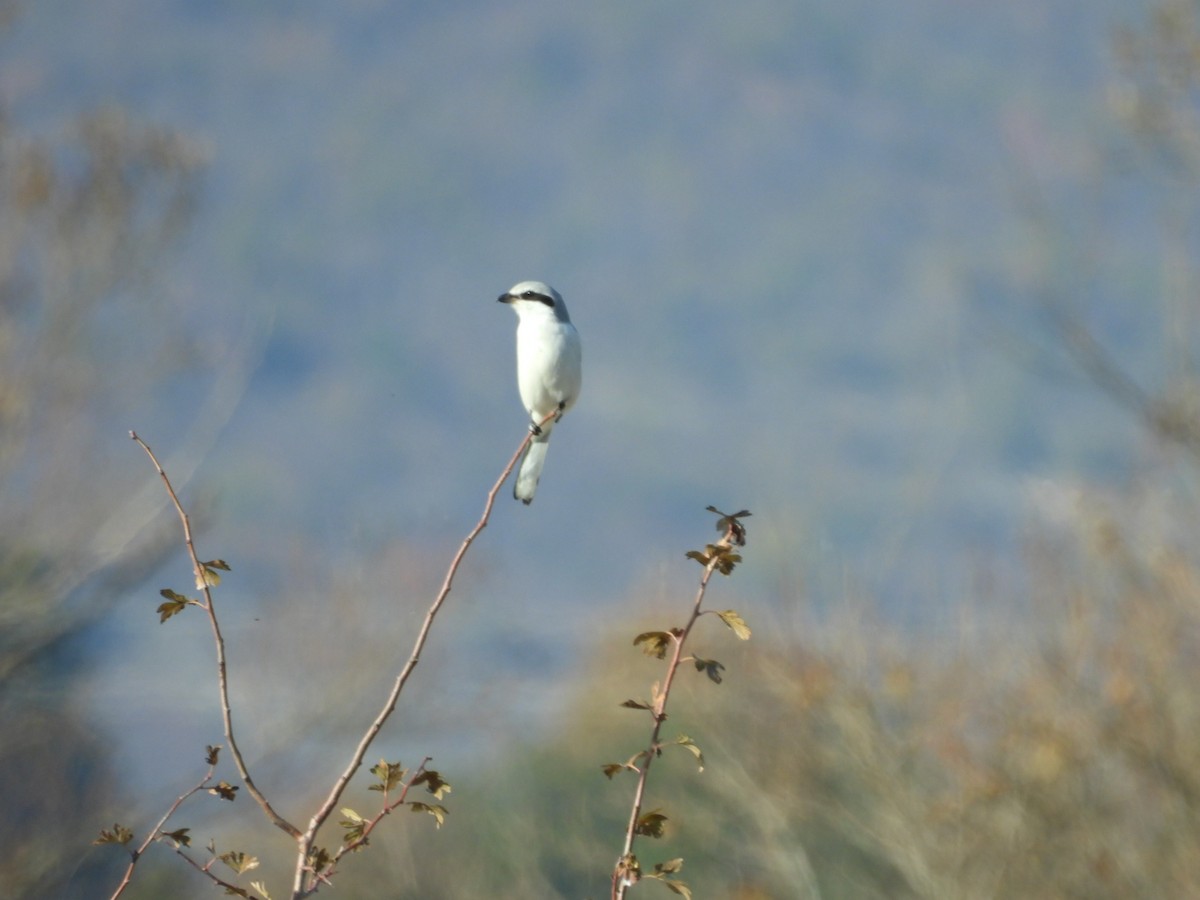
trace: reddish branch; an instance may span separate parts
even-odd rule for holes
[[[667,716],[666,710],[670,692],[681,663],[685,661],[683,654],[685,644],[696,622],[704,612],[702,605],[709,582],[714,571],[728,572],[739,558],[731,549],[745,544],[745,530],[738,518],[750,515],[746,510],[731,516],[723,514],[719,525],[724,525],[724,534],[717,544],[708,546],[708,556],[694,552],[688,556],[704,561],[704,567],[689,619],[682,629],[673,629],[665,633],[672,640],[673,648],[663,683],[652,699],[650,712],[654,723],[647,748],[635,756],[625,767],[634,769],[638,775],[634,798],[621,853],[613,872],[611,883],[611,900],[623,900],[629,887],[640,878],[639,865],[632,851],[641,818],[649,770],[653,761],[662,751],[660,733]],[[712,507],[708,507],[711,512],[720,512]]]
[[[247,790],[273,824],[290,835],[299,838],[301,831],[285,819],[276,811],[253,781],[234,735],[231,707],[229,697],[227,667],[224,642],[216,614],[207,574],[197,555],[188,518],[167,475],[152,450],[135,432],[131,431],[130,436],[149,456],[164,484],[182,524],[186,545],[193,568],[197,587],[202,590],[204,597],[202,604],[210,623],[216,648],[220,700],[225,735],[236,767]]]
[[[121,882],[111,896],[111,900],[116,900],[128,886],[132,878],[136,866],[141,857],[151,844],[160,834],[167,821],[187,799],[207,787],[214,775],[216,763],[214,753],[206,774],[200,782],[179,796],[150,831],[144,840],[136,849],[131,852],[131,859]]]
[[[450,593],[454,578],[471,544],[487,525],[498,493],[520,459],[533,436],[531,431],[524,439],[488,494],[482,516],[465,538],[450,565],[440,590],[428,610],[409,657],[398,676],[382,708],[361,739],[349,763],[335,783],[327,798],[311,819],[305,832],[297,835],[299,854],[293,887],[292,898],[302,898],[315,892],[316,883],[305,884],[307,861],[314,845],[316,834],[336,807],[350,780],[360,767],[370,746],[394,710],[404,686],[418,663],[435,618]],[[538,424],[544,425],[557,415],[557,410]]]
[[[671,688],[683,658],[683,649],[688,636],[702,612],[702,602],[710,579],[720,560],[714,557],[704,568],[690,616],[682,631],[669,631],[674,645],[672,655],[662,687],[653,703],[652,715],[654,723],[648,747],[641,755],[642,763],[637,766],[638,778],[631,813],[627,827],[622,852],[612,878],[612,900],[622,900],[632,880],[626,877],[626,866],[631,860],[634,841],[643,804],[649,770],[652,762],[661,750],[659,739],[662,726],[667,719],[666,708]]]
[[[216,647],[220,696],[225,735],[238,772],[248,791],[272,823],[295,839],[299,848],[292,893],[294,899],[312,895],[332,871],[332,864],[323,872],[316,872],[309,862],[317,833],[332,813],[376,737],[394,711],[401,693],[419,660],[437,614],[450,594],[454,578],[471,544],[487,525],[499,491],[524,453],[533,435],[528,433],[488,494],[482,516],[466,537],[452,560],[442,585],[426,614],[410,655],[396,679],[385,703],[360,740],[349,763],[336,780],[329,794],[302,831],[279,814],[254,783],[234,735],[224,642],[216,614],[205,564],[200,561],[194,545],[189,519],[167,475],[152,450],[136,433],[131,431],[130,436],[149,456],[166,488],[183,527],[185,542],[199,589],[203,592],[203,602],[195,603],[204,609],[209,619]],[[139,856],[159,834],[163,824],[185,799],[204,787],[211,776],[211,770],[204,782],[179,798],[151,833],[144,844],[135,851],[128,871],[113,897],[122,893],[129,882]],[[339,850],[332,862],[366,842],[366,837],[380,820],[405,799],[411,780],[398,799],[385,805],[382,811],[369,822],[360,838]],[[207,866],[199,864],[177,846],[175,851],[193,866],[224,887],[234,888],[215,876]],[[557,410],[538,424],[543,426],[558,415]],[[416,774],[424,770],[424,762]]]

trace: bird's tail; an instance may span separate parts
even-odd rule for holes
[[[532,439],[522,459],[514,485],[513,496],[527,505],[531,502],[536,491],[547,452],[549,435],[543,432]]]

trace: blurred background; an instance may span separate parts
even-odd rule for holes
[[[584,340],[584,394],[556,434],[535,504],[501,503],[469,555],[415,678],[370,757],[432,762],[455,787],[444,829],[427,817],[395,817],[341,871],[342,897],[600,897],[619,849],[633,783],[600,772],[645,745],[646,718],[616,705],[647,693],[662,667],[630,645],[637,632],[682,623],[700,570],[683,555],[714,535],[706,504],[752,511],[745,565],[712,586],[710,606],[737,609],[756,633],[744,646],[719,624],[698,630],[695,651],[727,665],[725,684],[684,677],[669,724],[705,749],[703,774],[686,754],[655,767],[647,805],[671,816],[664,840],[638,844],[645,865],[679,856],[697,898],[1193,897],[1200,886],[1197,518],[1200,402],[1196,379],[1200,122],[1200,5],[1193,0],[674,2],[572,6],[547,2],[188,3],[181,0],[5,0],[0,3],[0,702],[0,876],[13,897],[108,897],[124,869],[121,851],[89,843],[116,820],[142,834],[203,771],[204,745],[223,743],[208,622],[194,609],[160,626],[158,589],[192,587],[177,519],[131,428],[155,448],[193,517],[200,554],[233,565],[218,591],[240,740],[256,779],[286,816],[306,820],[382,702],[446,567],[527,425],[515,388],[514,317],[495,298],[518,280],[543,279],[561,290]],[[284,896],[293,845],[251,805],[199,797],[171,823],[264,860],[253,876]],[[139,865],[130,898],[212,896],[211,885],[159,845]],[[345,803],[367,814],[376,799],[360,775]]]

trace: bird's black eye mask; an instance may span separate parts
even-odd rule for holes
[[[538,293],[532,290],[526,290],[520,295],[522,299],[531,300],[535,300],[543,303],[549,307],[554,309],[555,303],[551,297]]]

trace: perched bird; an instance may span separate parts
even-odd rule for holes
[[[557,291],[541,281],[525,281],[515,285],[497,299],[511,306],[518,318],[517,337],[517,367],[519,395],[531,418],[530,429],[534,436],[522,460],[514,485],[514,497],[528,504],[533,500],[544,462],[552,427],[575,402],[581,387],[581,343],[578,333],[570,320],[564,301]],[[556,418],[541,424],[547,417],[557,412]]]

